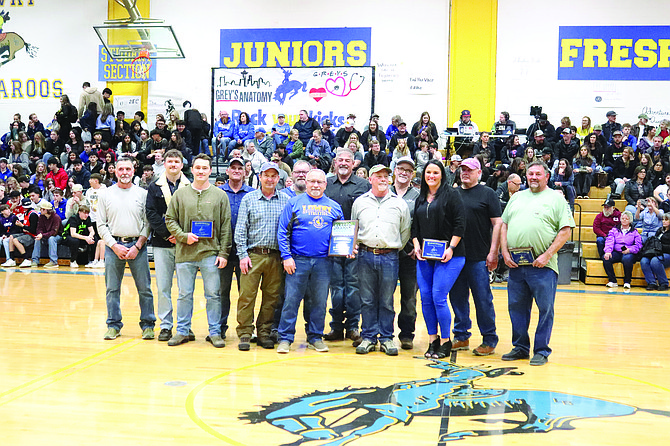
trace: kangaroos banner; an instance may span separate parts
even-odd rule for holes
[[[257,68],[235,69],[216,68],[212,70],[212,109],[214,121],[221,110],[228,111],[232,119],[236,121],[243,110],[249,114],[254,125],[271,127],[276,121],[276,115],[283,112],[286,116],[286,121],[291,124],[298,120],[299,111],[304,109],[319,122],[326,118],[330,119],[334,128],[342,126],[349,113],[355,114],[360,122],[367,121],[374,107],[374,67],[323,67],[319,68]]]

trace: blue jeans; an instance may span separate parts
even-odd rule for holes
[[[221,332],[221,336],[225,339],[228,326],[227,322],[230,311],[230,294],[232,283],[232,279],[233,273],[235,273],[237,286],[238,296],[240,289],[240,278],[241,272],[239,266],[239,257],[231,255],[225,268],[220,269],[220,286],[221,308],[221,316],[220,320]]]
[[[201,139],[200,142],[198,149],[199,149],[199,153],[203,153],[209,155],[210,155],[209,144],[209,143],[208,139]]]
[[[173,326],[172,286],[175,273],[175,248],[159,247],[153,247],[157,292],[157,315],[160,320],[160,328],[171,330]]]
[[[363,339],[376,343],[378,335],[381,342],[393,339],[395,313],[393,306],[393,296],[398,280],[399,259],[397,251],[384,254],[377,254],[363,250],[358,255],[358,266],[362,321],[361,328],[361,335]]]
[[[211,141],[213,156],[220,156],[227,157],[228,151],[228,145],[231,139],[226,137],[224,137],[217,141],[217,137],[213,137]],[[223,147],[223,152],[220,151]]]
[[[406,255],[401,254],[399,258],[399,268],[398,277],[400,285],[400,303],[401,307],[398,316],[399,339],[403,340],[407,339],[411,341],[414,337],[416,317],[417,317],[416,306],[417,283],[416,266],[416,260]]]
[[[193,296],[197,272],[200,270],[203,281],[204,293],[206,300],[206,311],[210,336],[220,335],[221,331],[220,321],[221,315],[221,301],[219,292],[220,286],[220,270],[215,264],[216,256],[212,255],[197,262],[182,262],[176,264],[176,271],[179,290],[179,295],[177,303],[177,333],[187,337],[191,328],[191,321],[193,310]]]
[[[641,268],[648,285],[654,284],[658,281],[658,286],[668,286],[669,281],[666,274],[665,269],[670,266],[670,254],[664,253],[662,257],[654,257],[650,258],[644,257],[640,260]]]
[[[105,271],[107,318],[107,327],[119,330],[123,327],[120,305],[120,290],[126,264],[129,266],[139,296],[140,314],[140,326],[142,330],[154,327],[156,319],[154,312],[154,308],[148,259],[146,243],[133,260],[120,259],[109,246],[105,246]],[[121,244],[130,248],[135,242]]]
[[[439,325],[442,339],[450,339],[451,323],[451,315],[448,303],[448,295],[465,264],[465,257],[452,257],[448,262],[444,263],[440,261],[429,260],[417,261],[417,281],[421,296],[422,311],[429,335],[437,335]]]
[[[32,261],[39,262],[41,255],[41,248],[42,244],[48,245],[49,258],[53,263],[58,263],[57,249],[58,245],[58,240],[63,238],[59,236],[53,236],[48,238],[44,237],[39,240],[35,239],[32,255]]]
[[[606,272],[609,282],[617,282],[616,276],[614,272],[613,264],[621,262],[623,264],[624,274],[624,283],[631,283],[633,266],[636,260],[636,254],[623,254],[619,251],[613,251],[610,260],[603,260],[603,266]]]
[[[301,301],[305,300],[304,305],[310,309],[307,333],[307,340],[311,343],[321,339],[323,334],[332,260],[328,257],[313,257],[295,256],[296,271],[292,274],[285,274],[285,297],[281,313],[281,317],[278,330],[280,340],[285,340],[293,343],[295,336],[297,316]]]
[[[510,268],[508,282],[508,309],[512,325],[512,345],[526,353],[530,352],[530,341],[528,332],[530,323],[532,304],[534,299],[539,311],[539,318],[534,341],[534,353],[538,353],[546,357],[550,355],[552,350],[549,346],[554,317],[554,304],[558,274],[549,268],[537,268],[530,266],[523,266],[515,268]]]
[[[493,303],[493,297],[490,286],[488,270],[485,260],[479,261],[466,261],[465,264],[450,293],[450,300],[454,314],[454,339],[460,341],[469,339],[472,325],[470,317],[469,292],[471,290],[476,312],[477,324],[483,339],[483,344],[492,347],[497,347],[498,337],[496,333],[495,316],[495,311]]]
[[[359,284],[357,270],[358,258],[350,259],[345,257],[339,258],[332,259],[332,269],[330,285],[331,305],[330,314],[332,318],[330,323],[331,329],[335,331],[352,330],[358,330],[361,311],[361,300],[359,292]]]
[[[600,259],[602,259],[604,254],[604,250],[606,239],[605,237],[599,237],[599,235],[596,239],[596,244]]]

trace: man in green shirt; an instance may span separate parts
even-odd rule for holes
[[[189,187],[177,189],[170,202],[165,219],[166,226],[176,240],[175,260],[179,291],[177,306],[177,334],[168,341],[168,345],[173,346],[188,342],[193,308],[193,295],[197,271],[200,270],[203,280],[209,329],[209,336],[205,339],[218,348],[225,347],[225,342],[221,336],[220,320],[221,316],[220,279],[219,269],[225,268],[232,244],[231,213],[227,193],[209,183],[211,171],[211,159],[208,155],[200,154],[194,158],[192,165],[193,181]],[[197,222],[208,229],[198,235],[194,234],[192,222]]]
[[[555,191],[548,187],[550,172],[549,168],[539,160],[528,165],[527,178],[529,189],[514,194],[507,205],[502,216],[503,224],[501,230],[501,247],[505,263],[510,269],[508,284],[508,309],[512,324],[513,350],[501,357],[507,361],[529,358],[530,344],[528,329],[530,321],[532,303],[534,299],[539,311],[539,319],[534,342],[534,355],[529,365],[545,365],[551,350],[549,346],[554,316],[554,303],[558,274],[556,253],[567,241],[575,224],[565,199]],[[520,266],[513,259],[509,249],[528,248],[532,250],[534,257],[532,264]]]

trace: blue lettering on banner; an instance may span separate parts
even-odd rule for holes
[[[222,29],[220,47],[220,67],[235,68],[284,67],[369,66],[371,53],[371,28],[324,28],[260,29]]]
[[[156,81],[156,60],[151,60],[151,66],[148,72],[144,73],[138,72],[133,72],[132,59],[123,60],[117,59],[113,59],[107,52],[103,45],[99,45],[99,72],[98,81],[128,81],[133,82],[152,81]],[[139,56],[138,52],[133,58]]]
[[[337,114],[332,111],[326,112],[319,111],[315,114],[312,110],[308,110],[309,117],[315,119],[320,124],[326,118],[330,120],[333,128],[338,128],[343,125],[344,125],[346,117],[342,115]],[[269,120],[267,113],[263,113],[263,109],[258,109],[256,113],[249,113],[251,123],[256,126],[258,125],[262,125],[266,126],[278,122],[277,114],[272,114]],[[230,117],[233,122],[239,122],[239,116],[245,110],[236,109],[232,109],[230,113]],[[285,114],[285,122],[293,126],[299,119],[299,114],[293,115]]]
[[[0,79],[0,99],[24,99],[41,98],[45,99],[50,98],[58,98],[63,95],[62,79],[56,79],[52,80],[44,79]]]
[[[559,47],[558,80],[634,80],[639,81],[670,80],[670,26],[560,26],[559,31]]]

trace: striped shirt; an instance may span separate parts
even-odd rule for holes
[[[240,205],[237,222],[235,229],[234,240],[237,247],[237,254],[240,259],[248,258],[248,250],[255,248],[268,248],[278,250],[279,246],[277,238],[279,219],[284,208],[289,199],[288,195],[275,191],[274,195],[270,198],[265,197],[260,189],[245,195]]]

